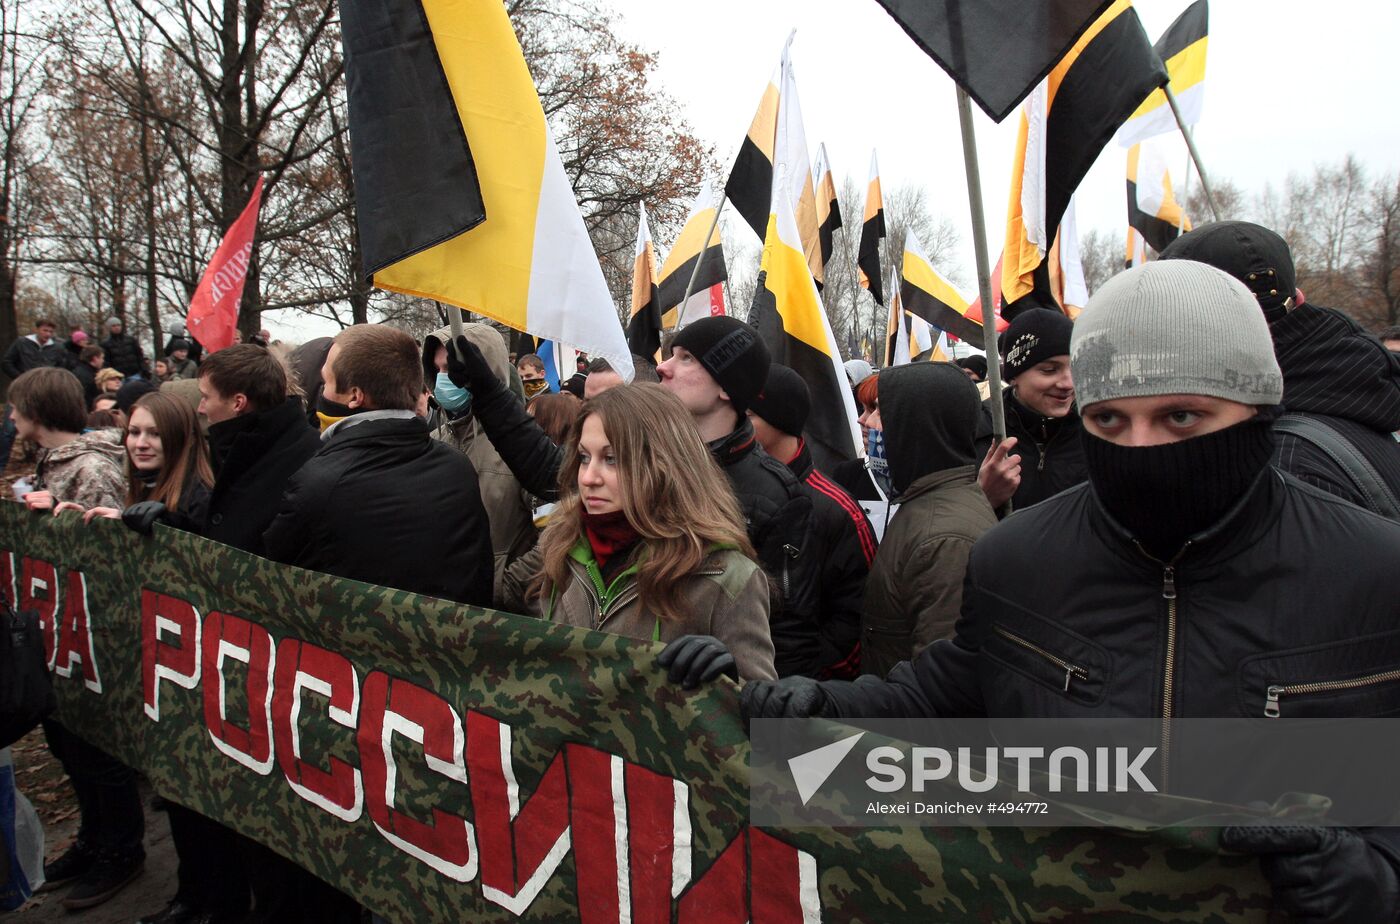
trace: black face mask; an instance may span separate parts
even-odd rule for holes
[[[1270,461],[1273,451],[1273,424],[1281,408],[1262,408],[1253,418],[1209,434],[1172,443],[1146,447],[1123,447],[1083,432],[1089,480],[1104,509],[1155,557],[1166,562],[1175,557],[1187,539],[1212,527],[1241,499]]]
[[[346,405],[330,400],[323,391],[317,398],[317,416],[320,423],[320,430],[323,432],[335,423],[342,419],[367,410],[366,408],[351,408]]]

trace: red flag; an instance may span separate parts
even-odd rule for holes
[[[190,333],[210,354],[237,342],[237,324],[239,307],[249,265],[260,205],[263,181],[260,175],[255,183],[250,200],[241,214],[229,228],[200,281],[191,302],[186,321]]]

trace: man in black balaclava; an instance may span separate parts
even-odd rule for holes
[[[961,605],[963,580],[973,543],[997,522],[993,510],[977,482],[977,454],[973,436],[982,411],[976,387],[962,370],[953,364],[920,362],[884,369],[879,375],[880,411],[894,499],[901,505],[888,526],[868,580],[864,606],[862,672],[882,677],[899,662],[909,660],[934,640],[950,635]]]
[[[793,678],[747,684],[740,699],[745,717],[897,718],[987,716],[1033,718],[1373,717],[1394,713],[1396,686],[1382,682],[1400,664],[1400,600],[1393,588],[1400,566],[1400,527],[1292,479],[1269,465],[1283,384],[1266,323],[1249,289],[1219,269],[1180,259],[1159,261],[1121,273],[1098,290],[1076,322],[1071,351],[1076,390],[1082,405],[1089,481],[1008,518],[984,535],[972,551],[957,632],[895,667],[883,682],[866,676],[854,683]],[[1400,902],[1400,829],[1260,825],[1222,830],[1224,848],[1256,855],[1273,888],[1276,910],[1298,920],[1395,921]],[[1279,795],[1246,791],[1235,802]],[[1172,741],[1163,736],[1161,760],[1169,760]]]

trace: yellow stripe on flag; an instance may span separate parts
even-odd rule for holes
[[[626,379],[631,378],[631,358],[608,289],[546,122],[530,72],[506,12],[499,0],[423,0],[423,7],[463,129],[471,143],[487,219],[474,229],[377,271],[374,283],[381,288],[454,304],[535,336],[562,341],[607,358]]]

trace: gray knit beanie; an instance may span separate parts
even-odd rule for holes
[[[1104,400],[1175,394],[1206,395],[1253,405],[1280,404],[1284,386],[1268,327],[1253,295],[1237,280],[1213,266],[1187,260],[1155,261],[1120,273],[1097,290],[1073,325],[1071,360],[1077,403],[1081,409]]]

